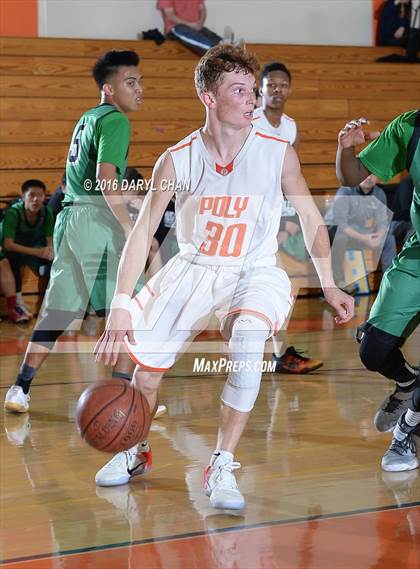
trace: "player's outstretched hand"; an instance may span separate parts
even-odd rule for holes
[[[361,117],[361,118],[352,120],[347,123],[339,133],[338,140],[339,145],[343,148],[348,148],[357,146],[371,140],[373,140],[378,137],[380,133],[378,131],[366,132],[363,130],[363,126],[369,124],[369,121],[365,118]]]
[[[130,344],[134,345],[135,343],[130,313],[129,311],[121,308],[115,308],[110,311],[105,330],[96,344],[94,350],[96,357],[96,362],[99,362],[103,357],[106,366],[110,363],[114,366],[116,364],[121,346],[126,335]]]
[[[343,324],[347,322],[353,318],[354,314],[354,298],[341,290],[337,288],[327,288],[323,290],[325,299],[335,310],[337,314],[334,321],[338,324]]]

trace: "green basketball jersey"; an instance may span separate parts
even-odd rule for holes
[[[395,175],[406,169],[408,147],[414,132],[417,110],[413,110],[408,112],[401,114],[390,123],[377,139],[370,143],[359,155],[361,161],[368,170],[383,180],[388,181]],[[412,223],[415,229],[418,242],[420,239],[420,144],[417,145],[410,168],[410,174],[412,178],[414,186],[413,200],[410,213]]]
[[[51,209],[47,206],[43,205],[34,224],[30,224],[26,218],[24,205],[23,201],[19,201],[6,210],[4,218],[1,225],[0,236],[1,242],[7,237],[12,239],[16,243],[24,246],[33,247],[45,247],[47,244],[47,237],[52,236],[54,227],[54,217]]]
[[[73,134],[66,165],[66,176],[67,182],[66,193],[63,204],[76,201],[91,202],[101,205],[106,205],[96,178],[97,164],[102,162],[114,164],[116,168],[118,182],[121,183],[126,167],[129,146],[130,128],[129,121],[125,114],[117,110],[115,106],[105,103],[85,112],[76,125]]]

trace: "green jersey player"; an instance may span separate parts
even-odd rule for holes
[[[368,321],[359,328],[357,336],[360,343],[360,355],[363,363],[369,369],[375,371],[396,382],[396,389],[382,404],[375,417],[375,424],[379,431],[394,430],[394,437],[390,447],[382,459],[383,470],[398,471],[414,469],[419,465],[414,434],[420,431],[420,387],[419,370],[406,362],[400,347],[420,323],[420,110],[414,110],[402,114],[392,121],[382,133],[356,157],[355,146],[364,142],[367,137],[374,138],[377,134],[371,133],[367,135],[362,131],[367,119],[361,119],[348,123],[340,133],[337,157],[337,172],[341,181],[351,186],[357,184],[371,172],[386,181],[405,169],[409,170],[414,186],[410,215],[415,232],[406,242],[402,250],[385,273],[382,280],[378,295],[372,307]]]
[[[132,222],[125,204],[120,184],[125,171],[129,145],[130,127],[126,113],[138,111],[141,101],[140,73],[138,68],[139,58],[134,51],[113,51],[105,53],[93,67],[93,76],[100,90],[100,104],[84,113],[75,127],[69,150],[66,168],[67,186],[63,210],[57,218],[54,234],[54,246],[56,253],[51,270],[51,277],[40,316],[34,329],[14,386],[7,391],[4,408],[17,412],[26,412],[29,408],[29,389],[35,373],[46,358],[60,335],[73,321],[83,316],[89,303],[99,315],[104,314],[113,295],[118,265],[118,256],[132,227]],[[121,357],[114,370],[114,375],[131,379],[128,373],[132,366],[127,357]]]

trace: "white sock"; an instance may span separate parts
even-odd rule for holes
[[[399,423],[398,422],[396,426],[394,429],[393,433],[393,437],[399,441],[402,441],[406,439],[407,437],[407,433],[403,431],[400,427]]]
[[[216,460],[220,457],[221,458],[223,462],[232,462],[234,457],[234,456],[231,452],[227,451],[221,450],[216,449],[212,455],[210,461],[210,465],[213,465]]]
[[[18,305],[21,304],[23,304],[23,301],[22,292],[17,292],[16,295],[16,301]]]
[[[411,410],[412,409],[408,409],[405,416],[405,421],[409,426],[414,427],[420,424],[420,412],[416,412]]]

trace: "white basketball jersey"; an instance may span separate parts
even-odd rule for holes
[[[283,202],[281,187],[281,175],[287,143],[253,127],[241,150],[232,162],[226,165],[217,165],[204,144],[200,130],[194,132],[169,150],[174,164],[177,180],[176,205],[176,231],[181,256],[192,262],[201,264],[243,267],[258,265],[275,265],[275,255],[278,249],[277,238]]]
[[[297,134],[297,129],[295,121],[290,117],[284,113],[282,114],[280,123],[278,127],[273,127],[266,117],[262,107],[261,107],[254,110],[253,117],[253,123],[258,129],[262,129],[269,132],[282,139],[287,141],[291,144],[294,144]]]

